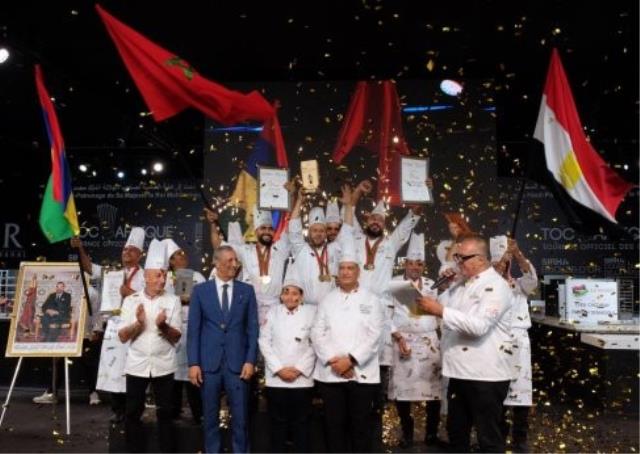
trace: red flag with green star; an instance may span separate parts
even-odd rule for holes
[[[127,68],[144,99],[155,120],[162,121],[190,107],[196,108],[211,118],[225,125],[229,125],[248,120],[265,121],[275,114],[274,109],[259,92],[255,91],[245,94],[230,90],[201,76],[184,60],[157,45],[133,29],[115,18],[98,5],[95,5]]]

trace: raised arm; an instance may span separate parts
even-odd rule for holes
[[[420,219],[420,209],[416,207],[412,207],[404,218],[400,222],[389,237],[391,244],[394,250],[396,254],[400,249],[408,240],[413,230],[419,221]]]
[[[206,218],[210,225],[210,239],[211,245],[214,250],[218,248],[222,244],[223,240],[218,222],[219,218],[217,213],[208,208],[204,208]]]
[[[91,275],[93,270],[91,259],[86,251],[80,238],[76,236],[71,238],[70,243],[71,247],[77,249],[79,256],[81,265],[83,271]]]

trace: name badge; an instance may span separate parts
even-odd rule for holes
[[[360,304],[359,307],[360,313],[366,315],[367,315],[371,314],[372,308],[371,306],[363,304]]]

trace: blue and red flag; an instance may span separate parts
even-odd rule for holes
[[[248,227],[244,237],[249,240],[254,240],[253,215],[253,209],[257,203],[258,188],[257,184],[258,174],[258,166],[274,166],[282,168],[288,167],[288,161],[283,138],[277,114],[275,114],[264,123],[263,128],[257,141],[243,168],[238,177],[235,189],[231,197],[231,203],[244,209]],[[287,217],[275,209],[272,213],[275,233],[273,238],[277,239],[287,226]]]
[[[55,109],[44,84],[42,72],[40,66],[36,64],[35,72],[36,87],[43,114],[44,122],[51,148],[51,156],[52,170],[45,191],[39,217],[39,225],[50,243],[58,242],[78,235],[80,231],[72,189],[70,168],[66,157],[64,143]]]

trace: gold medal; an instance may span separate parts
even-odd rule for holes
[[[365,264],[364,267],[365,270],[373,270],[375,268],[374,264]]]
[[[327,274],[323,274],[319,276],[319,280],[322,282],[330,282],[331,280],[331,275]]]
[[[261,276],[260,279],[263,285],[268,285],[271,281],[271,277],[268,275],[263,275],[265,276]]]

